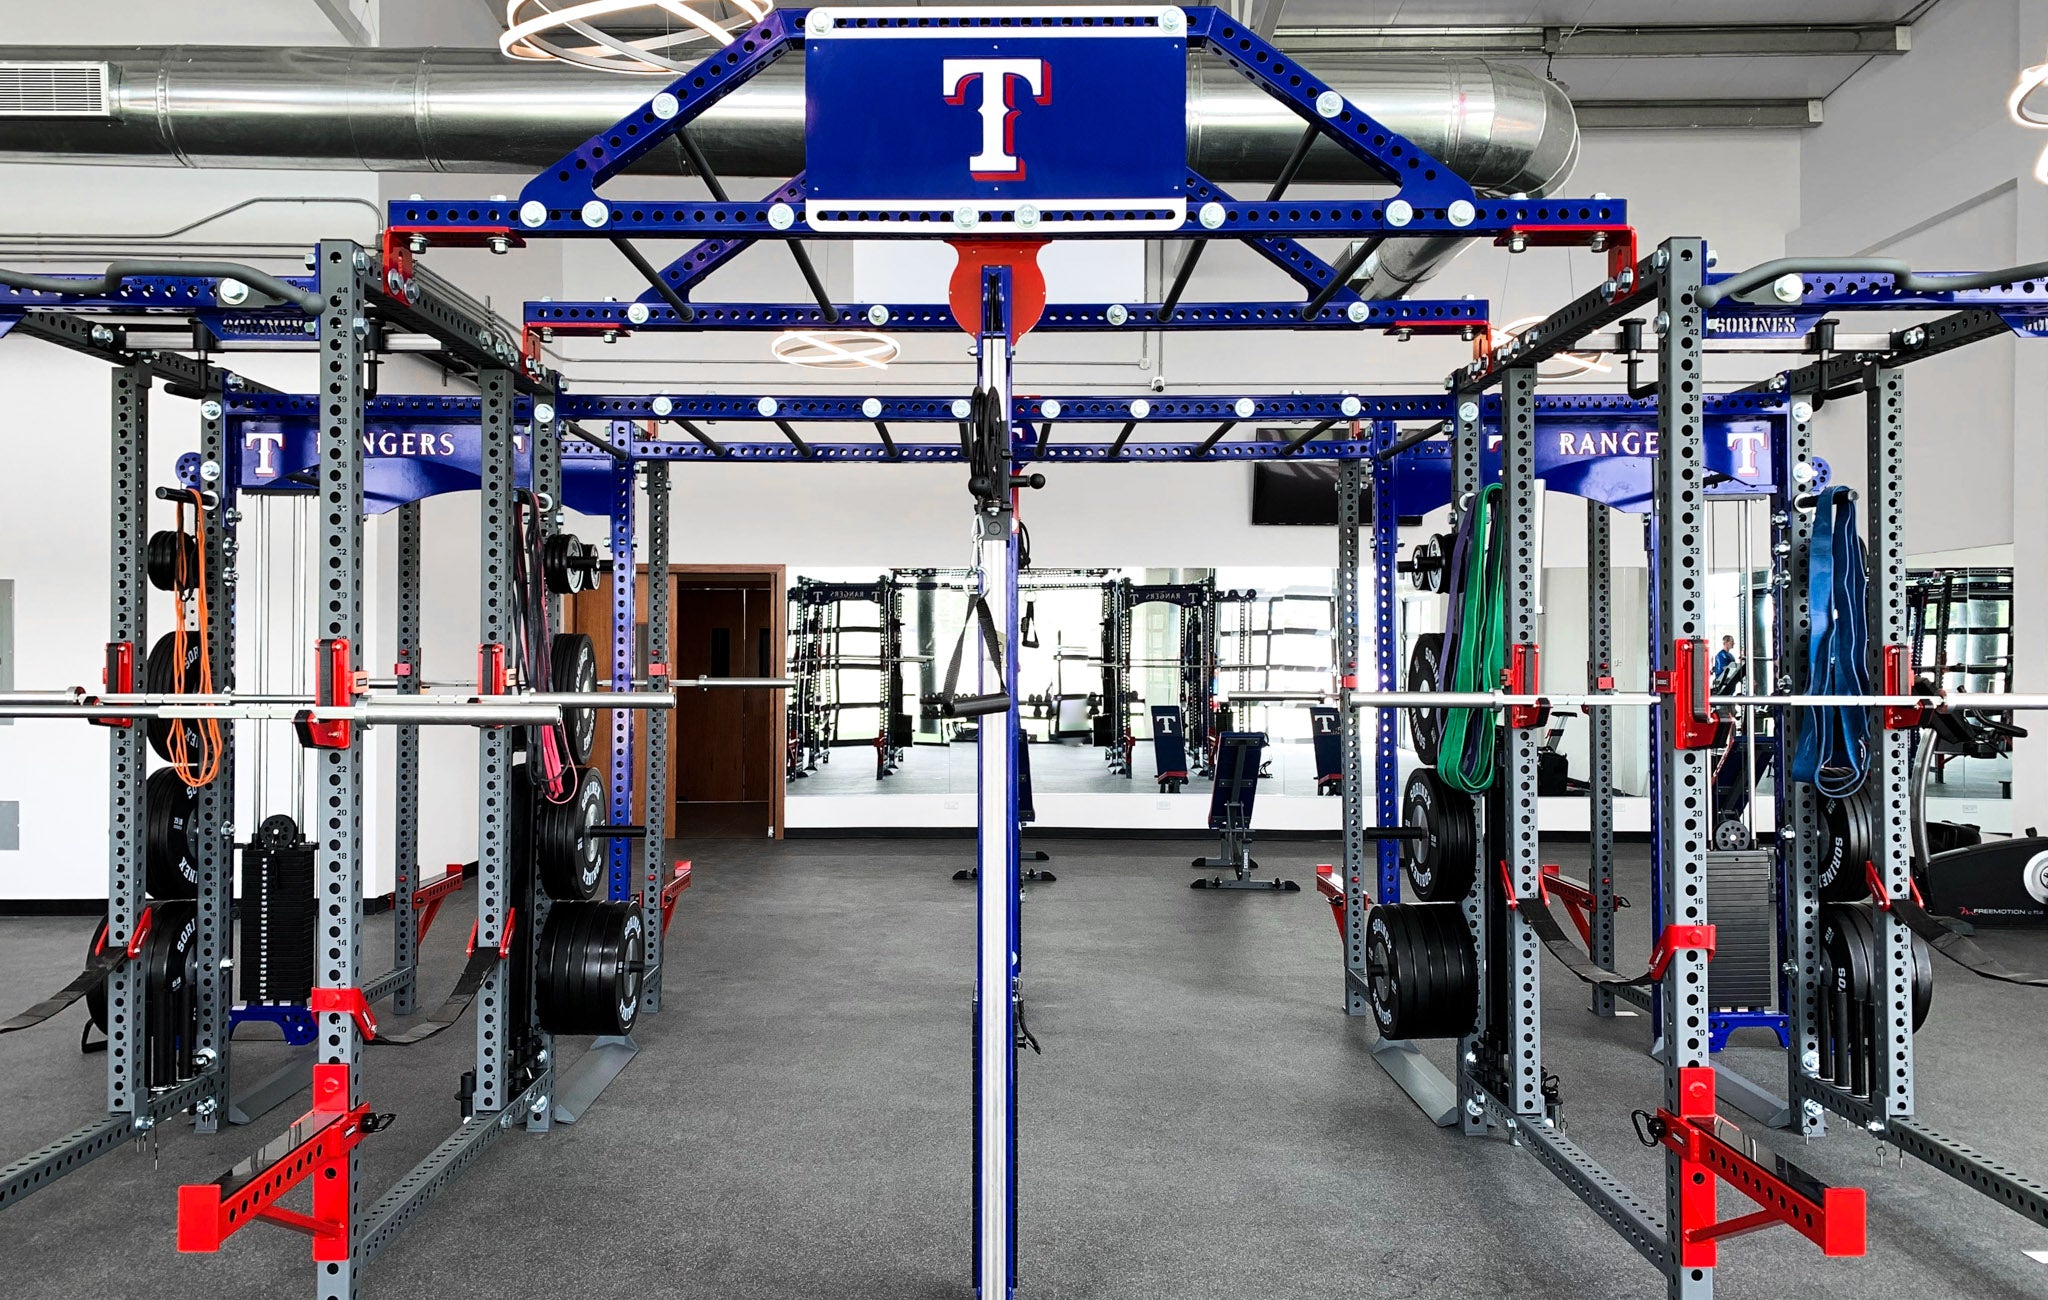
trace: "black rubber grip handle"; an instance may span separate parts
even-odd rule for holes
[[[644,839],[647,833],[645,825],[596,825],[584,829],[581,834],[582,839]]]
[[[1005,692],[989,695],[961,696],[948,700],[942,699],[935,702],[938,716],[948,718],[960,718],[975,717],[1008,712],[1011,707],[1011,699]]]

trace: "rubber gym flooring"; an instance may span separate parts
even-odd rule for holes
[[[1268,843],[1260,859],[1305,883],[1299,895],[1190,891],[1188,858],[1207,843],[1046,841],[1059,882],[1030,889],[1025,918],[1027,1016],[1045,1051],[1021,1062],[1021,1290],[1024,1298],[1654,1296],[1663,1290],[1653,1270],[1523,1150],[1437,1131],[1370,1061],[1371,1029],[1340,1014],[1337,934],[1310,878],[1325,845]],[[444,1193],[361,1278],[371,1300],[479,1295],[589,1297],[966,1297],[968,1292],[968,1012],[972,887],[948,879],[969,853],[965,841],[733,841],[690,845],[699,872],[677,913],[667,1009],[642,1024],[642,1053],[579,1124],[542,1136],[510,1132]],[[248,1127],[206,1139],[169,1125],[158,1150],[117,1151],[0,1215],[0,1295],[66,1300],[138,1293],[236,1300],[312,1294],[305,1238],[255,1224],[210,1258],[173,1251],[175,1185],[212,1178],[296,1117],[302,1097]],[[2048,1231],[1840,1126],[1796,1156],[1819,1176],[1870,1188],[1870,1256],[1832,1261],[1782,1227],[1723,1244],[1718,1294],[1739,1297],[2048,1296]],[[2048,1050],[2039,991],[1989,984],[1939,960],[1933,1018],[1917,1038],[1922,1119],[2027,1173],[2048,1174],[2048,1134],[2036,1117]],[[1584,988],[1546,964],[1547,1066],[1562,1077],[1568,1134],[1661,1209],[1662,1160],[1633,1138],[1628,1113],[1659,1099],[1643,1019],[1600,1021],[1584,1013]],[[0,1042],[0,1152],[11,1158],[93,1117],[103,1108],[104,1058],[75,1053],[80,1010]],[[453,1087],[473,1040],[465,1025],[414,1049],[371,1050],[366,1095],[399,1120],[361,1146],[364,1196],[376,1196],[453,1127]],[[0,988],[24,1005],[74,972],[92,923],[84,918],[0,919]],[[467,927],[459,899],[427,942],[429,999],[452,984]],[[1639,964],[1648,946],[1643,847],[1623,847],[1628,957]],[[1996,940],[2008,960],[2048,960],[2048,935]],[[248,1079],[281,1049],[238,1042],[234,1060]],[[387,957],[387,921],[376,919],[366,965]],[[1730,1056],[1764,1075],[1766,1054],[1736,1047]],[[1581,848],[1545,852],[1570,868]],[[1748,1208],[1724,1191],[1724,1215]]]

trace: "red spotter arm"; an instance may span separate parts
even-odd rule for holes
[[[1679,1070],[1680,1115],[1660,1108],[1650,1126],[1653,1137],[1681,1157],[1679,1206],[1680,1266],[1703,1268],[1716,1266],[1716,1241],[1784,1223],[1814,1243],[1829,1257],[1862,1257],[1867,1249],[1864,1189],[1821,1185],[1780,1158],[1773,1170],[1719,1135],[1715,1105],[1714,1069],[1702,1066]],[[1718,1219],[1715,1179],[1724,1180],[1760,1207],[1757,1211],[1725,1220]]]
[[[317,640],[314,655],[314,699],[316,707],[346,708],[352,704],[355,686],[349,642],[344,637]],[[293,720],[300,742],[306,748],[331,749],[347,749],[353,740],[353,722],[348,719],[314,720],[309,711],[303,711]]]
[[[1902,695],[1914,694],[1911,650],[1907,646],[1900,644],[1889,644],[1883,647],[1883,689],[1885,694]],[[1901,706],[1884,706],[1881,711],[1882,728],[1886,730],[1913,730],[1922,725],[1924,709]]]
[[[1333,864],[1323,863],[1316,866],[1316,887],[1330,904],[1341,942],[1346,935],[1345,914],[1347,903],[1344,882]]]
[[[418,921],[417,938],[423,942],[437,916],[443,902],[447,897],[460,889],[464,878],[462,864],[449,864],[447,874],[433,882],[419,887],[413,893],[412,906],[419,915]]]
[[[310,1235],[313,1259],[318,1262],[346,1262],[350,1256],[351,1206],[346,1157],[368,1131],[368,1105],[348,1105],[350,1067],[337,1063],[314,1066],[313,1107],[277,1139],[212,1182],[179,1187],[176,1241],[180,1253],[214,1252],[238,1229],[260,1219]],[[312,1184],[312,1214],[279,1207],[277,1200],[308,1179]]]
[[[1540,671],[1540,654],[1538,646],[1528,643],[1516,643],[1509,647],[1510,657],[1506,673],[1506,687],[1510,694],[1535,695],[1539,694]],[[1506,724],[1510,729],[1525,730],[1544,726],[1549,720],[1550,708],[1547,703],[1509,705],[1506,710]]]
[[[1674,747],[1678,749],[1697,749],[1711,747],[1721,721],[1709,702],[1709,658],[1704,638],[1678,638],[1673,641],[1672,669],[1656,674],[1656,690],[1671,697]]]
[[[662,934],[666,935],[677,902],[681,893],[692,885],[693,865],[690,860],[676,860],[671,878],[663,887],[661,893],[662,923]]]

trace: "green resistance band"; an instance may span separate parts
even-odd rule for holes
[[[1504,490],[1497,482],[1481,489],[1474,505],[1472,544],[1467,549],[1461,607],[1452,613],[1460,620],[1456,652],[1445,689],[1454,692],[1492,691],[1499,687],[1505,666],[1504,623],[1505,530],[1499,527],[1497,517]],[[1469,793],[1483,792],[1493,785],[1496,742],[1496,718],[1492,709],[1447,709],[1437,762],[1438,775],[1452,788]]]

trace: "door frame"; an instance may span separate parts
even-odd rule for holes
[[[679,589],[683,578],[717,577],[765,580],[770,606],[771,677],[786,676],[787,566],[775,564],[669,564],[668,569],[673,586],[670,595],[670,646],[676,645],[676,621],[679,617]],[[778,689],[764,757],[776,778],[770,783],[769,806],[771,837],[784,838],[787,758],[786,750],[788,690]],[[672,771],[670,785],[672,812],[676,790]],[[649,569],[641,563],[639,570],[644,577]],[[780,714],[779,725],[773,714]]]

